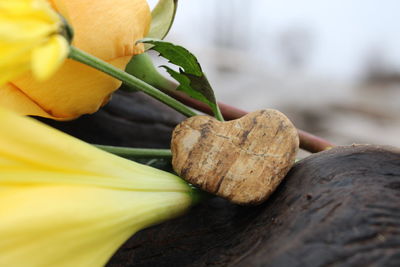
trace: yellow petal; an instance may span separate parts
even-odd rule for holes
[[[73,0],[53,1],[50,2],[58,9],[60,7],[62,12],[68,12],[69,21],[74,29],[74,38],[73,45],[95,56],[107,61],[112,60],[119,57],[130,56],[143,52],[143,45],[135,46],[136,41],[143,38],[148,32],[151,19],[151,13],[146,0],[101,0],[91,1]]]
[[[34,114],[38,116],[46,116],[47,114],[42,108],[33,101],[28,96],[23,93],[16,87],[10,83],[7,83],[3,85],[0,85],[0,106],[7,108],[16,112],[20,114],[25,114],[30,113]],[[0,83],[1,84],[1,79]]]
[[[33,39],[39,37],[44,37],[57,31],[61,23],[59,15],[52,9],[47,1],[43,0],[28,0],[24,1],[20,0],[6,1],[3,0],[0,4],[0,31],[1,41],[20,40]]]
[[[40,42],[31,42],[16,42],[6,43],[4,42],[0,43],[0,67],[5,68],[13,69],[9,66],[16,65],[29,64],[31,50]]]
[[[55,35],[50,37],[49,41],[45,44],[35,49],[32,54],[32,70],[33,74],[37,79],[42,80],[48,79],[62,64],[67,56],[69,51],[69,45],[65,38],[64,38],[59,35]]]
[[[14,16],[11,22],[9,16],[4,15],[0,15],[0,32],[2,41],[21,41],[43,37],[57,31],[58,26],[59,25],[55,23],[49,24],[49,22],[40,20],[33,18],[35,15],[30,16],[32,17],[20,17]]]
[[[28,62],[21,62],[21,64],[14,64],[3,67],[4,66],[0,66],[0,74],[1,72],[0,79],[0,95],[6,95],[5,93],[1,92],[2,88],[1,84],[4,84],[11,79],[18,76],[19,75],[28,70],[29,70],[29,66]],[[10,97],[13,98],[12,94]],[[0,102],[1,104],[1,99]]]
[[[42,82],[38,81],[31,75],[25,75],[13,81],[13,85],[26,95],[41,107],[44,112],[47,113],[46,117],[60,119],[72,119],[78,117],[83,114],[94,113],[102,106],[105,100],[109,98],[110,94],[120,86],[121,82],[99,71],[78,62],[68,59],[64,63],[50,78]],[[122,57],[109,62],[117,67],[124,68],[131,57]],[[8,99],[0,99],[0,105],[9,101]],[[27,113],[30,115],[39,115],[32,112]]]
[[[32,53],[35,49],[47,43],[50,36],[56,35],[61,25],[61,20],[59,15],[54,11],[46,0],[20,0],[6,1],[2,0],[0,3],[0,85],[18,76],[29,69],[33,64],[31,63]],[[43,70],[51,71],[48,64],[45,68],[35,72],[42,76],[47,74]],[[49,57],[45,57],[45,63],[49,63]],[[59,60],[52,60],[60,66]],[[37,52],[43,55],[45,52]],[[51,43],[55,43],[53,40]],[[37,66],[37,63],[33,65]]]
[[[0,266],[103,266],[119,246],[134,233],[143,228],[178,215],[187,209],[192,202],[191,190],[189,186],[177,177],[171,174],[126,160],[107,153],[31,119],[20,117],[10,112],[0,108],[0,238]]]
[[[19,116],[0,108],[0,122],[2,126],[0,133],[0,158],[7,159],[5,163],[0,162],[0,181],[11,183],[54,182],[54,175],[58,176],[58,181],[67,184],[89,184],[99,186],[112,186],[116,188],[134,188],[140,190],[164,191],[173,190],[188,190],[186,185],[178,176],[140,164],[112,155],[50,127],[37,122],[32,119]],[[169,185],[165,183],[167,177],[171,183]],[[135,179],[131,179],[132,173],[136,174]],[[26,175],[22,175],[26,171],[30,171]]]
[[[103,266],[116,250],[134,233],[143,228],[178,215],[188,208],[191,202],[189,195],[177,192],[150,192],[122,191],[100,188],[58,185],[4,187],[0,186],[0,218],[0,237],[0,266],[80,266],[84,267]]]

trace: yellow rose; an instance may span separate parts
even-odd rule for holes
[[[87,267],[104,265],[121,244],[137,231],[154,224],[176,216],[188,209],[195,199],[196,195],[189,185],[175,175],[121,158],[105,152],[31,119],[22,117],[8,111],[0,110],[0,265],[9,267],[18,266],[82,266]]]
[[[32,75],[28,74],[0,87],[0,105],[10,108],[21,114],[34,115],[63,120],[76,118],[81,115],[95,112],[109,100],[111,93],[120,86],[120,82],[109,76],[73,60],[67,60],[59,70],[49,79],[45,81],[37,81]],[[143,45],[134,46],[136,41],[144,37],[149,29],[151,18],[149,6],[145,0],[90,0],[86,1],[78,0],[51,0],[51,4],[65,16],[74,29],[74,36],[73,45],[123,70],[132,56],[143,52]]]

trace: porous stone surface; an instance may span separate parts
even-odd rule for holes
[[[209,116],[197,116],[189,118],[178,125],[174,130],[171,143],[171,148],[173,156],[172,163],[174,169],[182,178],[204,190],[227,199],[235,203],[245,205],[259,204],[267,199],[276,188],[294,163],[299,144],[299,140],[297,130],[286,116],[277,110],[268,109],[250,113],[237,120],[221,122]]]

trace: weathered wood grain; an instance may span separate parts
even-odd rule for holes
[[[400,150],[373,146],[336,148],[314,155],[296,164],[272,196],[264,204],[254,207],[240,207],[220,198],[213,198],[195,207],[186,215],[169,222],[141,231],[125,243],[108,263],[109,267],[162,266],[279,266],[400,266]],[[89,142],[127,146],[152,147],[168,147],[173,126],[183,119],[179,114],[138,93],[116,95],[106,109],[77,121],[54,123],[60,128]]]
[[[139,266],[272,266],[400,266],[400,150],[374,146],[336,147],[329,151],[316,154],[296,164],[274,194],[264,204],[254,207],[240,207],[219,198],[212,199],[194,208],[185,216],[140,232],[128,241],[109,262],[108,267]]]

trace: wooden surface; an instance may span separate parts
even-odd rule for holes
[[[138,266],[312,266],[400,266],[400,155],[398,150],[389,149],[372,146],[337,148],[314,155],[296,164],[274,194],[264,204],[254,207],[243,207],[232,204],[220,198],[213,198],[195,207],[187,214],[174,220],[139,232],[124,244],[109,262],[108,267]],[[50,123],[89,142],[130,146],[155,147],[168,147],[173,126],[184,118],[141,94],[118,94],[106,108],[92,116],[88,116],[73,122]],[[158,116],[160,109],[162,116]]]
[[[225,122],[221,122],[209,116],[197,116],[189,118],[177,126],[173,133],[171,147],[173,156],[172,163],[175,171],[188,182],[206,191],[242,205],[256,205],[266,200],[276,188],[294,163],[299,145],[297,130],[286,116],[277,110],[267,109],[250,113],[239,119]]]
[[[255,207],[243,207],[231,204],[221,198],[215,198],[197,206],[184,216],[138,233],[125,244],[110,261],[108,267],[132,266],[277,266],[400,266],[400,151],[372,146],[337,148],[317,154],[306,159],[295,165],[284,181],[266,203]]]

